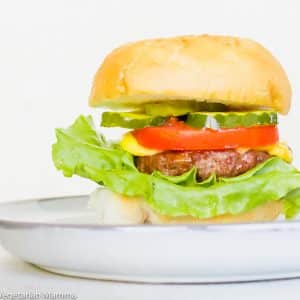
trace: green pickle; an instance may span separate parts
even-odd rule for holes
[[[183,101],[172,101],[156,103],[147,103],[141,108],[142,112],[138,111],[132,112],[103,112],[102,117],[101,126],[106,127],[120,127],[132,129],[136,129],[151,126],[159,126],[165,124],[168,119],[173,116],[178,117],[188,125],[195,128],[209,128],[214,129],[225,128],[249,127],[267,125],[277,125],[277,113],[273,111],[227,111],[228,107],[220,103],[214,103],[191,101]]]
[[[227,106],[220,103],[197,102],[195,101],[185,101],[181,101],[171,102],[151,103],[145,104],[144,108],[146,115],[161,116],[180,116],[185,115],[191,112],[206,111],[210,112],[213,111],[226,111]]]
[[[106,127],[119,127],[133,129],[141,128],[149,126],[158,126],[164,124],[168,118],[163,116],[153,116],[140,113],[130,112],[104,112],[102,115],[101,126]]]
[[[186,124],[196,128],[213,128],[211,129],[227,128],[248,127],[266,125],[276,125],[278,121],[277,118],[277,113],[273,111],[256,111],[236,112],[233,111],[229,112],[197,112],[188,114],[186,121]]]

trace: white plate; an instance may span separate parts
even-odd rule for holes
[[[179,225],[157,226],[152,225],[134,226],[105,226],[97,225],[94,214],[87,207],[88,196],[69,197],[35,200],[17,202],[0,205],[0,239],[4,248],[25,261],[32,263],[50,271],[70,275],[101,279],[148,282],[214,282],[243,281],[295,277],[300,275],[300,221],[231,225]]]

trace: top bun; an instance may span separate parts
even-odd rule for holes
[[[233,37],[202,35],[198,36],[186,36],[170,38],[147,40],[127,44],[116,49],[107,56],[95,76],[89,102],[91,106],[108,106],[117,108],[129,104],[134,105],[144,103],[175,100],[192,100],[223,103],[232,107],[245,108],[269,108],[284,114],[288,112],[290,107],[291,89],[287,76],[279,63],[268,50],[252,40]]]

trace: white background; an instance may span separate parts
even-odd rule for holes
[[[0,1],[0,187],[0,201],[4,201],[34,197],[84,193],[91,191],[95,185],[81,178],[66,179],[54,169],[51,160],[51,145],[54,140],[54,128],[69,125],[79,114],[91,112],[86,105],[92,78],[103,58],[111,49],[125,42],[141,39],[176,35],[209,33],[233,35],[253,38],[268,47],[281,62],[289,75],[294,91],[294,103],[289,117],[281,120],[281,139],[288,141],[294,151],[296,165],[300,166],[300,147],[298,129],[300,122],[300,100],[300,82],[299,1],[293,0],[276,1],[266,0],[232,1],[200,0],[168,1],[117,0],[95,1]]]

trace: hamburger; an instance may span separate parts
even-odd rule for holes
[[[280,140],[278,129],[278,113],[285,115],[290,110],[291,88],[286,73],[271,53],[258,43],[248,39],[224,36],[199,35],[138,41],[121,46],[110,53],[105,59],[95,76],[89,99],[90,106],[104,108],[101,118],[94,122],[91,116],[79,116],[69,128],[56,130],[57,140],[52,149],[52,155],[55,167],[68,177],[77,175],[93,181],[100,187],[91,195],[90,205],[96,210],[100,222],[104,224],[131,224],[230,223],[272,221],[282,214],[288,219],[296,216],[300,208],[300,173],[292,164],[292,154],[289,146]],[[119,141],[110,141],[101,134],[101,127],[122,127],[127,130]]]

